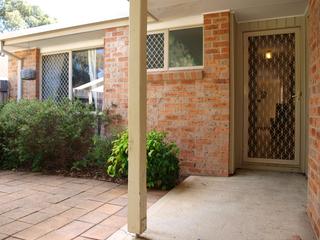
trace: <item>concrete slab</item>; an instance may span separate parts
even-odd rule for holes
[[[307,193],[306,178],[302,175],[297,174],[257,171],[240,171],[237,175],[227,178],[191,176],[161,199],[148,210],[148,229],[139,239],[166,240],[280,240],[289,240],[296,239],[311,240],[315,239],[306,214],[306,199]],[[134,239],[126,231],[126,227],[123,228],[111,236],[108,240],[123,240]]]

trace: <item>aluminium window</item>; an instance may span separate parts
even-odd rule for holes
[[[202,27],[197,27],[199,28],[194,28],[184,29],[169,31],[169,67],[172,68],[182,67],[186,67],[203,66],[203,31]]]
[[[69,97],[69,53],[60,53],[58,54],[46,55],[42,56],[42,72],[41,93],[42,100],[46,100],[50,99],[57,102]]]
[[[147,70],[163,70],[185,68],[194,68],[203,66],[203,27],[193,27],[193,28],[170,30],[165,31],[161,32],[153,33],[148,34],[147,39]]]
[[[147,35],[147,69],[163,69],[165,66],[165,59],[164,55],[165,51],[165,34],[163,33],[154,33],[156,34],[151,34]]]
[[[102,109],[103,92],[104,76],[104,49],[89,49],[91,50],[72,51],[72,86],[73,98],[77,99],[85,103],[93,104],[96,109]]]
[[[57,102],[61,101],[66,98],[73,99],[71,98],[77,99],[85,103],[92,104],[96,110],[102,110],[104,73],[104,49],[88,49],[90,50],[75,51],[46,55],[42,55],[42,71],[41,94],[41,98],[45,100],[47,99],[51,99]]]

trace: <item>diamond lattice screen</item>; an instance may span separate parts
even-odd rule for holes
[[[150,69],[159,69],[164,68],[164,33],[159,33],[155,34],[151,34],[147,36],[147,68]]]
[[[249,37],[249,50],[248,54],[249,60],[249,77],[248,86],[249,92],[248,113],[248,158],[255,158],[290,160],[295,160],[295,62],[295,33],[289,33],[287,34],[280,34]]]
[[[60,53],[58,54],[48,55],[42,56],[42,99],[46,100],[47,99],[51,99],[57,102],[69,97],[69,53]]]

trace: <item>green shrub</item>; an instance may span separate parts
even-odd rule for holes
[[[1,103],[0,101],[0,112],[5,105],[5,103]]]
[[[147,142],[146,146],[147,150],[147,187],[149,188],[170,189],[174,187],[179,177],[179,164],[178,155],[179,151],[175,143],[169,142],[166,139],[166,133],[162,132],[152,131],[147,136]],[[118,139],[113,142],[112,154],[108,161],[107,173],[112,177],[128,177],[128,133],[125,131],[119,135]]]
[[[80,171],[86,169],[98,168],[99,169],[105,169],[106,167],[106,159],[111,155],[112,147],[112,141],[113,137],[107,137],[95,135],[93,138],[93,142],[86,157],[79,161],[74,162],[73,165],[72,170],[75,170]]]
[[[178,156],[179,150],[175,143],[169,142],[166,141],[166,133],[162,132],[152,131],[148,134],[147,141],[147,158],[148,162],[147,169],[148,172],[147,177],[147,181],[148,187],[152,188],[156,188],[169,189],[174,187],[179,177],[179,161]]]
[[[111,155],[107,161],[108,166],[107,170],[107,174],[112,177],[123,178],[127,177],[128,175],[128,133],[129,132],[125,131],[119,134],[117,139],[113,141],[112,146],[112,151]]]
[[[43,169],[48,170],[67,169],[71,167],[73,162],[81,160],[87,153],[92,143],[92,139],[96,123],[96,116],[93,115],[89,107],[79,102],[64,101],[64,102],[57,104],[51,101],[22,100],[18,102],[8,102],[2,109],[0,113],[0,141],[2,152],[0,167],[7,169],[18,168],[29,168],[35,171],[38,171]]]

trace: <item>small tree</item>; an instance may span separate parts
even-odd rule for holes
[[[51,18],[46,14],[37,6],[29,5],[23,0],[0,0],[0,32],[12,31],[16,30],[44,25],[52,23],[56,21],[55,19]]]

